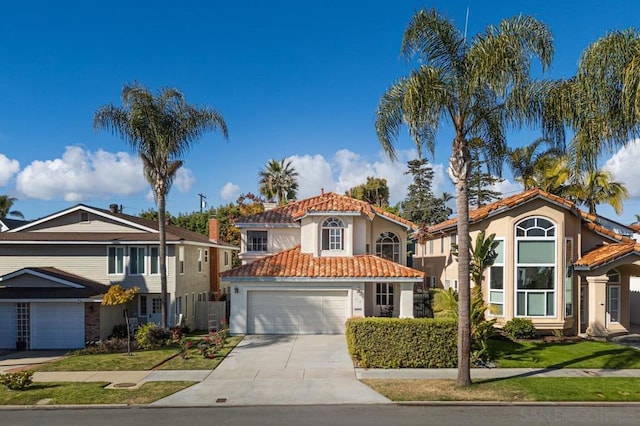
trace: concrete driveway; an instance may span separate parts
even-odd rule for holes
[[[35,366],[56,360],[64,356],[69,351],[65,350],[34,350],[32,351],[0,351],[0,372],[10,372],[23,370],[35,367]]]
[[[391,403],[389,400],[358,381],[355,376],[355,370],[348,354],[345,335],[323,335],[267,336],[253,335],[246,337],[212,373],[202,382],[168,397],[157,401],[152,405],[167,406],[193,406],[212,405],[227,406],[250,405],[370,404]]]

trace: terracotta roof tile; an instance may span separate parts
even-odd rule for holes
[[[630,242],[609,244],[598,247],[585,254],[582,258],[575,262],[574,265],[577,269],[593,269],[616,260],[617,259],[634,252],[640,255],[640,245],[632,241]]]
[[[254,215],[238,219],[236,223],[257,224],[277,224],[294,223],[302,217],[309,213],[326,212],[352,212],[362,214],[372,220],[376,215],[381,216],[402,224],[411,229],[418,229],[416,224],[397,215],[387,212],[364,201],[347,196],[331,192],[328,192],[317,196],[294,202]]]
[[[223,278],[261,277],[298,278],[364,278],[368,279],[399,278],[420,279],[424,276],[422,272],[373,255],[358,255],[350,257],[315,257],[311,254],[301,253],[299,245],[291,249],[255,261],[255,262],[232,269],[221,274]]]

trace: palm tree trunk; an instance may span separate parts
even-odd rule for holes
[[[168,325],[168,305],[167,282],[166,251],[166,230],[165,226],[166,222],[166,214],[165,210],[166,206],[166,201],[165,192],[160,188],[157,192],[158,216],[159,224],[158,228],[159,232],[159,262],[161,286],[161,327],[165,329]]]
[[[458,305],[458,373],[456,386],[467,386],[471,385],[470,368],[470,288],[469,227],[468,182],[470,171],[470,160],[468,147],[463,137],[456,137],[453,146],[453,153],[450,160],[452,173],[455,180],[455,191],[457,215],[458,251],[458,294],[459,298]]]

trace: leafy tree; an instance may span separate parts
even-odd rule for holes
[[[18,199],[14,197],[10,197],[7,195],[0,195],[0,219],[3,219],[9,216],[17,217],[24,220],[24,216],[22,212],[16,210],[12,210],[13,205]]]
[[[470,155],[470,165],[471,169],[468,180],[469,196],[469,206],[479,207],[483,206],[501,198],[501,192],[491,189],[491,187],[504,180],[489,173],[486,169],[487,161],[482,159],[481,147],[483,143],[481,138],[474,138],[469,141]]]
[[[596,207],[600,204],[610,204],[618,215],[622,214],[623,201],[629,197],[628,191],[623,183],[614,181],[611,173],[604,170],[599,169],[592,171],[586,171],[582,173],[571,183],[567,187],[565,191],[566,195],[577,202],[586,206],[590,214],[597,214]]]
[[[408,171],[404,173],[412,175],[413,179],[412,183],[407,187],[407,197],[400,204],[403,217],[415,223],[431,225],[446,220],[452,212],[450,208],[445,205],[448,200],[435,197],[432,191],[432,184],[434,173],[432,168],[426,158],[419,158],[407,162]]]
[[[533,108],[542,92],[543,82],[533,82],[530,78],[531,58],[539,58],[544,70],[550,65],[553,52],[553,38],[547,26],[533,18],[523,15],[503,20],[498,27],[490,26],[484,32],[469,39],[448,20],[434,11],[421,10],[414,15],[404,34],[400,53],[407,59],[418,57],[420,64],[408,77],[399,78],[382,96],[376,112],[375,126],[382,148],[395,159],[395,145],[401,126],[405,123],[420,155],[425,148],[433,154],[435,147],[435,137],[445,119],[452,125],[454,133],[450,166],[455,187],[458,235],[468,235],[469,212],[468,199],[468,182],[470,166],[469,138],[480,137],[485,143],[482,149],[492,171],[498,170],[503,161],[505,146],[504,129],[509,125],[533,124],[546,118],[540,116],[540,108]],[[468,242],[466,238],[460,238],[459,281],[458,371],[457,386],[470,386],[470,299]]]
[[[553,147],[548,139],[542,138],[538,138],[529,144],[524,146],[508,150],[507,155],[507,162],[515,179],[523,184],[525,190],[531,189],[539,186],[540,184],[536,178],[541,170],[545,170],[550,162],[559,157],[563,156],[563,150]],[[541,150],[544,145],[548,146],[546,150]]]
[[[139,287],[133,287],[126,290],[122,288],[119,284],[112,285],[104,296],[101,304],[104,306],[110,306],[125,305],[123,311],[125,318],[125,322],[127,329],[127,354],[131,356],[131,348],[130,344],[131,338],[130,320],[126,304],[127,304],[135,299],[136,295],[139,291]]]
[[[273,202],[277,199],[279,205],[285,204],[289,201],[296,199],[298,187],[298,174],[292,165],[290,160],[283,159],[279,161],[270,159],[265,168],[259,172],[259,192],[266,197],[267,201]]]
[[[387,208],[389,205],[389,188],[387,184],[387,180],[383,178],[367,177],[366,179],[366,183],[356,186],[348,190],[345,194],[354,198],[365,201],[380,208]]]
[[[94,116],[94,125],[96,129],[108,130],[124,139],[131,147],[137,151],[143,163],[145,175],[152,189],[158,209],[159,251],[159,264],[161,283],[161,326],[166,329],[168,322],[168,304],[166,258],[166,232],[165,228],[166,198],[178,170],[183,164],[181,158],[202,135],[209,131],[220,131],[227,138],[227,126],[222,116],[216,111],[207,107],[197,107],[186,103],[183,94],[176,89],[166,88],[156,95],[141,85],[124,86],[122,90],[122,108],[112,104],[99,107]]]

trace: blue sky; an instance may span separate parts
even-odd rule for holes
[[[103,104],[119,104],[122,85],[137,81],[155,91],[166,86],[182,89],[188,102],[215,107],[224,117],[230,130],[228,142],[218,134],[207,134],[185,158],[185,167],[171,190],[167,209],[174,214],[199,210],[198,192],[206,195],[210,207],[233,201],[240,193],[257,192],[257,173],[269,159],[290,158],[301,175],[301,197],[317,194],[321,188],[342,192],[374,175],[388,179],[393,203],[403,198],[408,182],[403,162],[392,163],[382,154],[373,126],[375,109],[381,95],[394,80],[408,73],[411,66],[399,57],[400,39],[410,18],[420,7],[436,8],[463,28],[467,6],[470,12],[468,32],[471,36],[501,19],[521,13],[532,15],[548,24],[554,33],[556,53],[549,77],[572,77],[580,54],[586,46],[610,30],[629,28],[640,15],[640,5],[635,1],[430,1],[259,1],[232,2],[188,1],[35,2],[26,1],[4,4],[0,24],[0,192],[19,198],[15,206],[30,220],[80,202],[104,208],[111,202],[122,204],[126,213],[135,214],[154,206],[136,156],[121,140],[107,133],[96,133],[92,126],[93,113]],[[602,160],[633,192],[620,218],[603,206],[601,213],[627,223],[640,211],[639,171],[633,169],[640,156],[640,148],[633,143],[623,151],[604,154]],[[436,192],[453,190],[443,171],[450,151],[451,133],[445,126],[438,137],[436,157],[431,160],[439,174]],[[538,132],[526,130],[509,135],[509,146],[518,146],[538,138]],[[415,156],[411,141],[404,134],[398,144],[402,161]],[[507,180],[503,189],[510,194],[518,187]]]

